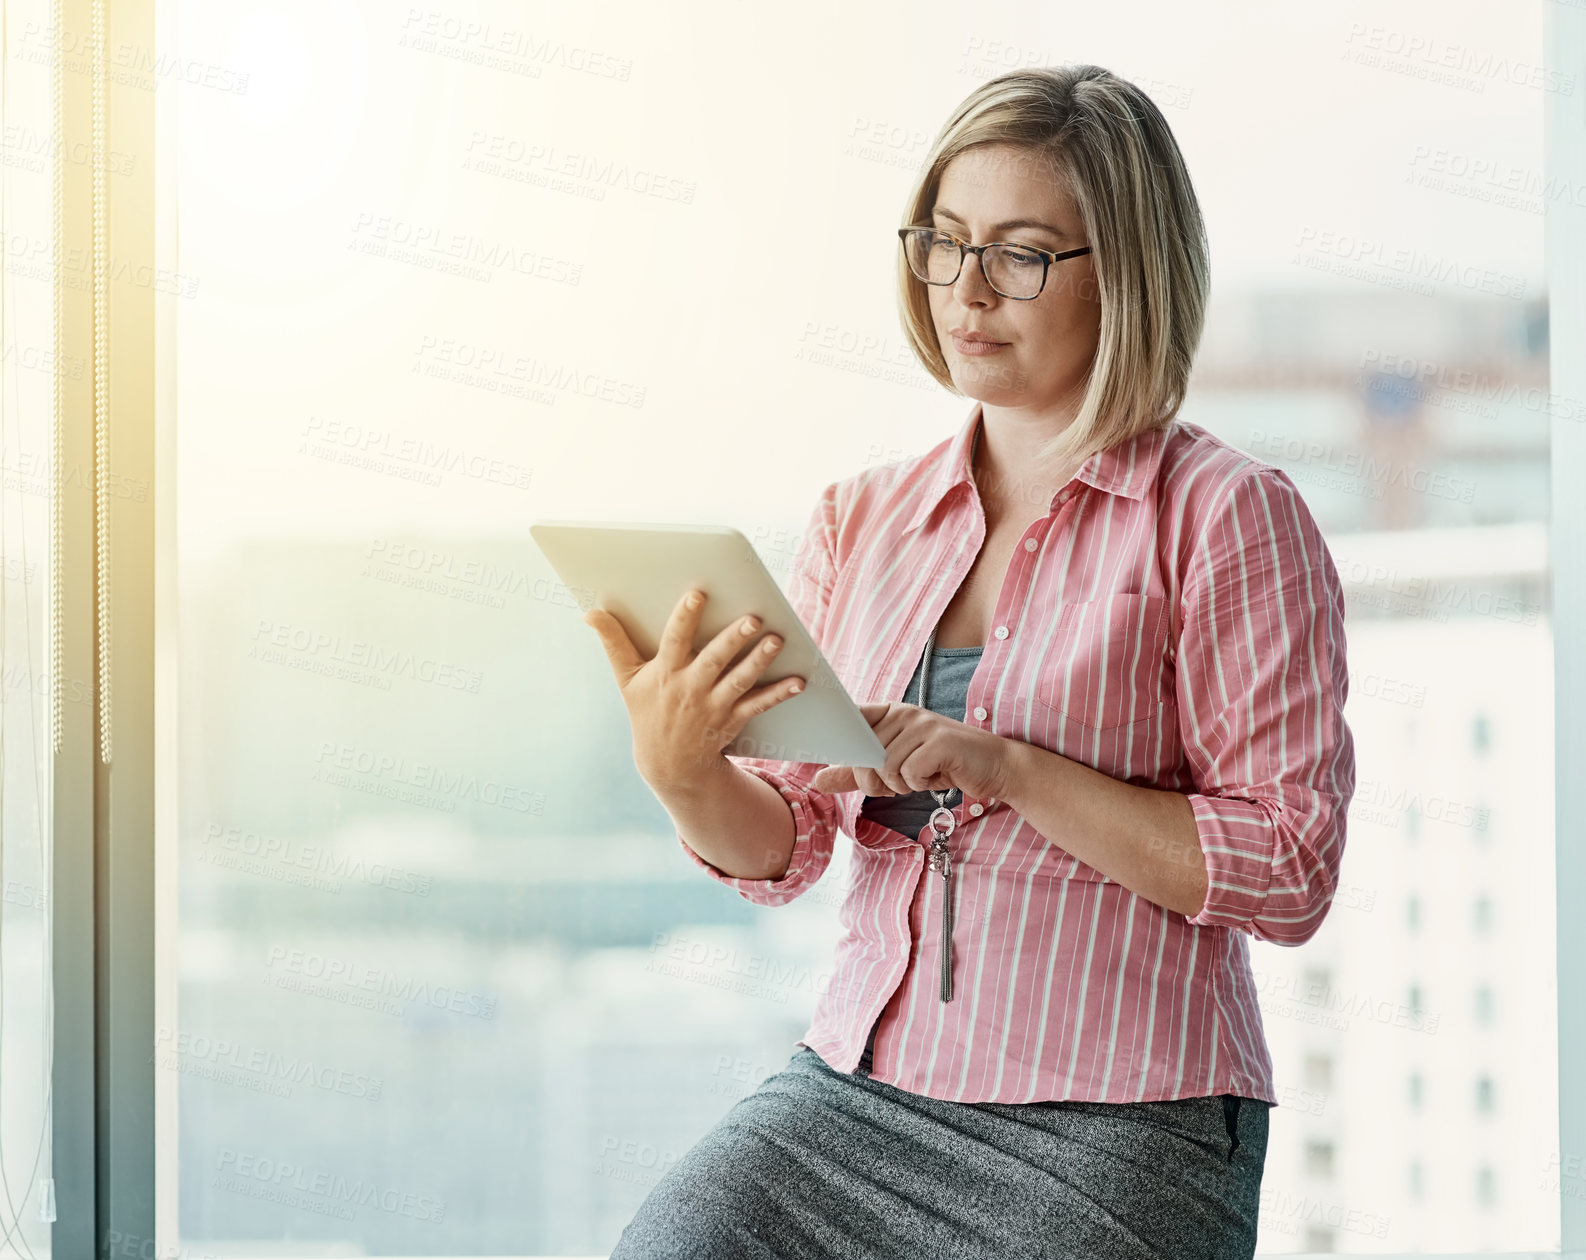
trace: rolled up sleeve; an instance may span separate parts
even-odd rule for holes
[[[787,870],[780,879],[747,879],[728,876],[696,854],[679,835],[678,839],[688,857],[715,880],[732,888],[749,902],[773,907],[791,901],[818,882],[830,863],[836,830],[836,798],[809,789],[808,780],[818,767],[811,766],[803,777],[790,772],[793,763],[734,757],[732,761],[774,786],[791,807],[795,826],[795,840]]]
[[[1183,620],[1178,642],[1177,685],[1181,734],[1196,790],[1189,794],[1209,882],[1203,907],[1188,922],[1237,929],[1278,944],[1301,945],[1320,928],[1336,889],[1355,777],[1353,738],[1343,716],[1348,686],[1342,585],[1321,532],[1293,481],[1279,469],[1259,466],[1238,476],[1206,521],[1183,584]]]
[[[839,822],[841,802],[837,795],[815,791],[809,784],[820,767],[816,764],[729,755],[732,762],[775,787],[791,809],[796,833],[788,867],[780,879],[747,879],[728,876],[694,852],[679,833],[676,838],[690,860],[712,878],[730,887],[749,902],[770,906],[786,904],[816,884],[829,866]],[[820,646],[836,572],[836,485],[828,485],[813,511],[796,553],[786,594],[794,611]]]

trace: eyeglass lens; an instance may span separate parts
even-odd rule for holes
[[[1039,255],[1012,246],[994,245],[985,249],[981,256],[985,277],[994,289],[1007,297],[1034,297],[1043,285],[1045,262]],[[905,248],[910,268],[918,278],[933,284],[947,284],[956,279],[964,258],[958,243],[947,235],[922,231],[909,233],[905,238]]]

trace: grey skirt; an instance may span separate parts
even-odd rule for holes
[[[1270,1104],[1228,1095],[1139,1103],[1049,1102],[1026,1104],[951,1102],[912,1093],[860,1073],[839,1073],[809,1047],[799,1047],[787,1065],[738,1102],[658,1180],[619,1240],[610,1260],[808,1260],[858,1257],[948,1260],[1012,1257],[1246,1260],[1254,1254]]]

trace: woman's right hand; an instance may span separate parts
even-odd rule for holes
[[[692,650],[706,596],[697,590],[685,592],[666,623],[654,658],[643,659],[619,620],[602,609],[590,609],[582,618],[601,638],[631,720],[635,768],[651,787],[697,780],[725,764],[723,749],[734,740],[751,718],[798,693],[806,680],[793,676],[758,686],[754,685],[782,645],[777,635],[767,635],[739,664],[726,668],[760,628],[759,617],[739,618],[722,630],[695,655]]]

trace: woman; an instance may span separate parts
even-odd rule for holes
[[[1320,532],[1289,477],[1177,417],[1202,325],[1209,268],[1198,201],[1167,123],[1144,93],[1100,67],[1081,66],[1007,73],[974,91],[938,135],[900,230],[900,295],[910,343],[937,380],[977,402],[960,431],[924,455],[828,485],[816,508],[789,587],[794,606],[887,749],[882,770],[722,756],[750,716],[797,695],[798,678],[756,685],[779,645],[765,642],[727,669],[758,627],[734,624],[693,655],[699,605],[680,600],[653,660],[639,657],[614,617],[591,611],[630,710],[637,768],[671,814],[688,858],[754,903],[779,906],[811,887],[827,867],[839,827],[856,841],[833,979],[788,1065],[740,1102],[658,1182],[623,1234],[613,1258],[899,1256],[1250,1257],[1274,1086],[1248,958],[1247,936],[1296,946],[1317,932],[1333,896],[1354,782],[1341,587]]]

